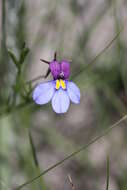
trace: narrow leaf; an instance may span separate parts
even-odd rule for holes
[[[13,62],[16,66],[18,69],[18,61],[16,57],[13,52],[12,53],[9,49],[8,52],[8,53]]]
[[[106,166],[106,190],[109,190],[109,185],[110,171],[110,166],[109,157],[107,157]]]
[[[34,161],[36,168],[37,173],[39,174],[40,172],[39,162],[38,161],[36,151],[33,140],[30,130],[29,132],[29,140],[31,148]],[[40,182],[39,186],[40,184],[40,189],[46,190],[47,189],[43,179],[44,178],[40,178]]]
[[[68,160],[82,151],[86,149],[91,145],[98,141],[100,139],[105,136],[121,123],[127,119],[127,113],[126,115],[122,117],[122,118],[112,125],[107,129],[102,132],[99,136],[97,136],[94,138],[88,143],[79,149],[74,152],[73,152],[62,160],[60,161],[48,168],[37,176],[30,180],[17,187],[15,190],[17,190],[21,189],[27,185],[28,185],[40,178],[40,177],[44,175],[53,169],[64,163],[64,162]]]
[[[26,57],[29,52],[29,48],[24,48],[21,53],[20,56],[19,63],[22,64],[25,60]]]
[[[34,161],[34,162],[37,168],[38,166],[39,168],[38,160],[36,154],[35,146],[34,145],[32,137],[30,131],[29,132],[29,140],[31,148]]]

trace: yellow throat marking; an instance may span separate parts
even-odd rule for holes
[[[66,89],[66,85],[65,81],[61,79],[59,81],[57,78],[56,82],[56,86],[54,87],[58,90],[61,86],[62,88],[63,89],[65,90]]]

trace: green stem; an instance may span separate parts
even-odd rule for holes
[[[1,58],[0,62],[1,60],[0,65],[0,71],[1,69],[3,70],[2,65],[5,61],[6,49],[6,13],[5,0],[2,0],[1,13],[2,11],[2,20],[1,35],[2,35],[1,38],[2,36],[1,43],[1,56],[0,58]],[[4,130],[0,129],[0,142],[1,150],[3,150],[3,131]],[[0,178],[2,178],[3,174],[3,167],[0,172]],[[0,189],[2,190],[3,188],[1,182],[0,185]],[[2,73],[3,76],[3,71]]]
[[[57,163],[54,165],[53,165],[41,173],[37,176],[30,180],[17,187],[15,190],[19,190],[26,186],[27,185],[28,185],[40,178],[40,177],[44,175],[53,169],[64,163],[66,161],[79,153],[84,150],[97,141],[106,135],[112,130],[116,127],[121,123],[127,119],[127,115],[124,116],[119,120],[108,128],[109,129],[104,130],[100,135],[94,138],[87,144],[82,147],[69,155],[62,160]]]
[[[6,49],[6,7],[5,6],[6,0],[2,0],[2,38],[1,43],[2,49]]]
[[[124,29],[126,25],[125,25],[126,23],[126,21],[124,25],[123,25],[119,31],[114,37],[107,45],[104,49],[101,50],[103,51],[99,51],[101,52],[97,54],[90,63],[85,66],[77,73],[75,74],[77,75],[72,76],[72,78],[76,78],[79,74],[83,73],[88,67],[92,66],[95,61],[111,46],[119,36]],[[21,103],[13,108],[13,109],[8,112],[9,111],[5,109],[4,113],[3,111],[2,114],[0,112],[0,118],[2,118],[7,115],[11,113],[12,112],[16,111],[21,108],[23,108],[27,106],[33,102],[28,102],[30,103],[25,104],[27,103]],[[42,77],[43,76],[39,76],[35,78],[30,81],[27,81],[26,84],[30,84],[30,83],[34,82]]]
[[[86,64],[88,65],[83,66],[81,70],[80,70],[73,76],[70,78],[72,79],[76,78],[78,75],[82,73],[87,69],[92,66],[101,55],[108,49],[109,49],[109,48],[116,40],[124,29],[126,25],[127,21],[127,18],[126,20],[122,27],[121,28],[111,41],[100,51],[100,53],[95,56],[92,61],[89,62],[91,63]]]
[[[78,75],[82,73],[87,69],[93,65],[106,50],[114,43],[124,29],[126,25],[127,21],[127,18],[126,20],[122,27],[121,28],[111,41],[97,54],[88,64],[82,67],[82,69],[72,76],[71,79],[73,79],[77,77]],[[43,77],[42,75],[41,75],[37,77],[32,79],[32,80],[26,82],[26,86],[28,84],[36,81]]]
[[[37,173],[39,174],[41,170],[40,169],[40,168],[37,156],[35,146],[33,140],[33,138],[30,131],[29,132],[29,139],[30,145],[32,152],[34,163],[36,167]],[[46,190],[47,189],[43,179],[41,177],[40,182],[40,189]]]
[[[109,157],[107,157],[106,166],[106,190],[110,189],[109,188],[109,182],[110,172],[110,168]]]

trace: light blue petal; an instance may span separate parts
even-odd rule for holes
[[[67,91],[71,101],[76,104],[80,103],[80,91],[76,84],[72,82],[66,81],[67,87]]]
[[[37,103],[35,104],[40,104],[40,105],[48,103],[51,99],[55,91],[55,85],[54,81],[48,81],[50,82],[42,83],[41,83],[38,85],[37,86],[34,90],[33,93],[33,100]]]
[[[61,113],[66,113],[68,109],[70,104],[70,100],[66,90],[63,90],[61,87],[60,89],[56,91],[52,99],[52,105],[53,109],[55,112],[60,114]]]

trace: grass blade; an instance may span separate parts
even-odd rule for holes
[[[33,141],[32,135],[31,134],[29,130],[29,140],[31,148],[34,161],[34,162],[37,168],[38,167],[39,167],[38,159],[37,159],[35,147]]]
[[[40,173],[40,168],[39,163],[37,157],[36,150],[34,145],[33,138],[30,131],[29,132],[29,140],[32,152],[33,158],[36,168],[37,173]],[[41,177],[40,181],[40,183],[39,186],[40,184],[40,189],[46,190],[46,186],[43,179]]]
[[[79,71],[70,78],[72,79],[76,78],[76,77],[87,69],[88,69],[88,67],[92,66],[101,55],[114,43],[121,33],[125,28],[127,21],[127,19],[126,19],[122,27],[121,28],[111,41],[97,54],[92,60],[91,62],[86,65]],[[41,75],[37,77],[32,79],[32,80],[26,82],[26,84],[28,84],[32,82],[34,82],[38,80],[44,76],[42,76]]]
[[[14,64],[15,64],[17,68],[19,68],[18,63],[18,61],[16,57],[13,52],[10,52],[12,51],[8,49],[8,53]]]
[[[90,66],[104,53],[113,43],[119,36],[124,29],[125,27],[126,21],[125,23],[121,28],[119,31],[114,37],[102,51],[96,55],[94,59],[86,66],[75,75],[71,77],[74,78],[76,77],[83,72],[86,68]],[[45,76],[39,75],[41,76],[37,76],[37,77],[32,79],[32,80],[26,82],[25,84],[27,85],[32,83],[44,77]],[[12,110],[9,112],[7,111],[9,110],[5,110],[4,113],[3,111],[1,115],[0,113],[0,118],[2,118],[7,115],[9,115]],[[13,110],[14,111],[20,109],[20,104],[16,106]],[[28,102],[28,103],[23,105],[22,108],[23,108],[27,106],[33,102]],[[22,106],[22,103],[21,104]]]
[[[109,184],[110,172],[110,166],[109,157],[107,157],[106,166],[106,190],[110,189],[109,188]]]
[[[73,74],[75,75],[70,78],[73,79],[75,78],[80,74],[93,65],[100,56],[110,47],[111,47],[111,46],[116,40],[124,29],[126,25],[127,21],[127,20],[126,20],[121,28],[111,41],[95,56],[92,60],[93,61],[89,61],[91,62],[89,63],[83,67],[81,68],[83,69],[79,70],[76,74]]]
[[[79,153],[84,150],[97,141],[106,135],[113,129],[119,125],[121,123],[127,119],[127,115],[124,116],[119,120],[108,128],[109,129],[104,130],[100,135],[94,138],[87,144],[82,147],[69,155],[62,160],[58,162],[54,165],[53,165],[41,173],[37,176],[30,180],[17,187],[15,190],[19,190],[26,186],[27,185],[28,185],[40,178],[40,177],[44,175],[53,169],[64,163],[66,161]]]

